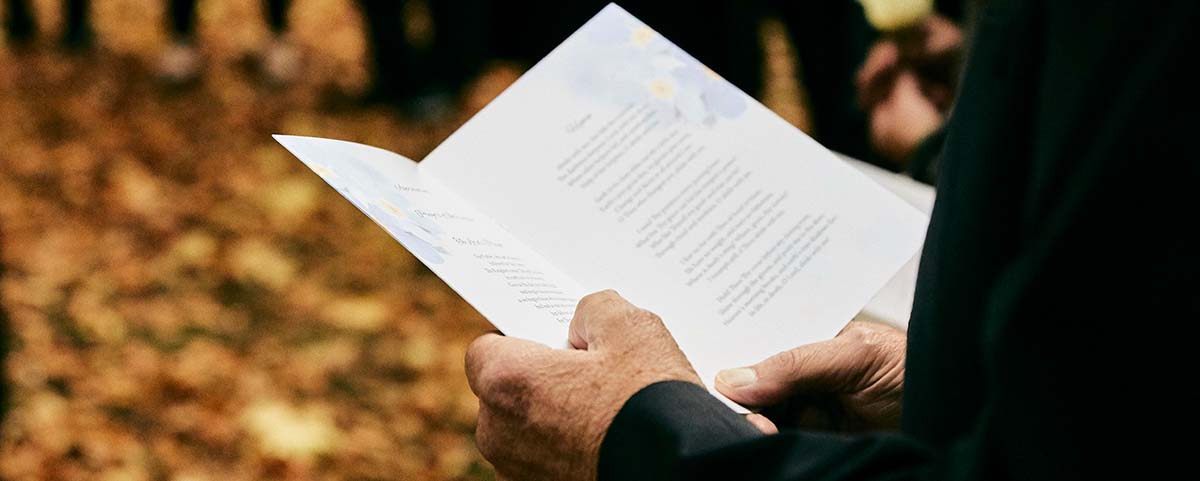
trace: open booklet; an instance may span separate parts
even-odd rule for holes
[[[920,247],[927,219],[616,5],[608,5],[419,163],[380,149],[344,141],[280,135],[276,139],[409,250],[505,334],[567,348],[567,329],[577,302],[589,292],[613,288],[636,305],[659,314],[703,380],[711,386],[718,370],[752,364],[776,352],[834,336]]]

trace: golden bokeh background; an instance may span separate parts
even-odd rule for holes
[[[198,43],[207,65],[198,85],[169,87],[154,76],[154,59],[167,45],[163,2],[147,0],[98,0],[91,7],[98,45],[91,53],[73,54],[54,48],[61,1],[35,0],[42,35],[29,50],[0,49],[0,250],[6,270],[0,292],[14,334],[6,371],[13,398],[0,437],[0,479],[179,481],[274,479],[493,479],[471,441],[477,405],[461,370],[465,347],[490,325],[386,234],[272,141],[270,133],[324,136],[367,143],[419,159],[520,74],[518,66],[493,65],[470,87],[460,111],[439,122],[410,122],[393,109],[330,101],[329,92],[360,92],[368,81],[361,16],[352,0],[301,0],[292,5],[289,39],[304,52],[303,74],[287,88],[265,86],[245,65],[269,37],[258,1],[210,0],[199,2]],[[791,121],[803,125],[800,97],[779,27],[767,21],[763,30],[769,60],[766,102]]]

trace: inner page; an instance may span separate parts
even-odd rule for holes
[[[613,288],[638,305],[660,314],[704,380],[711,384],[717,370],[754,363],[775,352],[834,336],[918,249],[927,222],[925,216],[868,179],[622,9],[610,4],[421,162],[419,169],[438,179],[507,229],[588,291]]]
[[[436,182],[419,174],[416,163],[391,152],[359,144],[327,139],[276,135],[279,142],[412,253],[497,327],[507,334],[558,347],[567,347],[567,330],[577,302],[586,292],[520,241]]]

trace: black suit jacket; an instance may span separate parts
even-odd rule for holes
[[[676,479],[766,480],[829,479],[1150,479],[1185,465],[1191,437],[1196,418],[1192,389],[1200,305],[1199,164],[1194,146],[1200,143],[1197,60],[1200,1],[1169,2],[992,0],[982,14],[960,95],[946,133],[938,195],[927,237],[910,328],[901,432],[849,435],[796,430],[764,437],[697,387],[679,382],[650,385],[628,400],[609,429],[601,449],[600,477],[607,480]]]

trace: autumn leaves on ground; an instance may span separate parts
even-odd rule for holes
[[[290,479],[491,479],[490,469],[474,449],[471,436],[477,406],[461,372],[464,347],[489,325],[394,241],[274,142],[270,133],[318,135],[364,142],[420,158],[512,77],[496,73],[475,88],[462,115],[436,125],[409,123],[387,108],[325,105],[328,91],[356,92],[366,83],[359,13],[352,2],[328,0],[295,2],[291,38],[305,50],[305,75],[286,90],[262,86],[244,63],[267,37],[257,2],[200,1],[199,38],[208,66],[198,86],[168,87],[154,78],[153,61],[166,43],[160,2],[139,0],[93,2],[98,48],[90,54],[66,54],[54,48],[58,1],[39,1],[42,35],[32,48],[21,52],[0,46],[0,227],[6,271],[1,290],[14,338],[7,371],[14,398],[0,438],[0,479],[189,480]]]
[[[60,1],[36,0],[42,36],[23,52],[0,44],[0,250],[6,270],[0,292],[14,335],[7,368],[13,403],[0,435],[0,479],[107,480],[393,479],[406,480],[492,479],[491,468],[480,459],[471,439],[477,402],[467,387],[462,367],[464,349],[488,324],[407,252],[269,138],[273,132],[358,140],[419,159],[514,78],[513,68],[493,68],[467,92],[462,111],[440,123],[406,121],[392,109],[329,100],[366,87],[365,50],[359,13],[350,0],[307,0],[293,4],[289,38],[305,52],[302,76],[287,88],[264,86],[247,65],[269,37],[257,2],[199,1],[198,41],[207,65],[199,84],[175,88],[156,80],[153,65],[167,43],[163,27],[163,1],[105,0],[91,6],[99,44],[91,53],[69,54],[55,49]],[[795,84],[783,59],[787,47],[777,34],[768,36],[768,105],[797,122]]]

